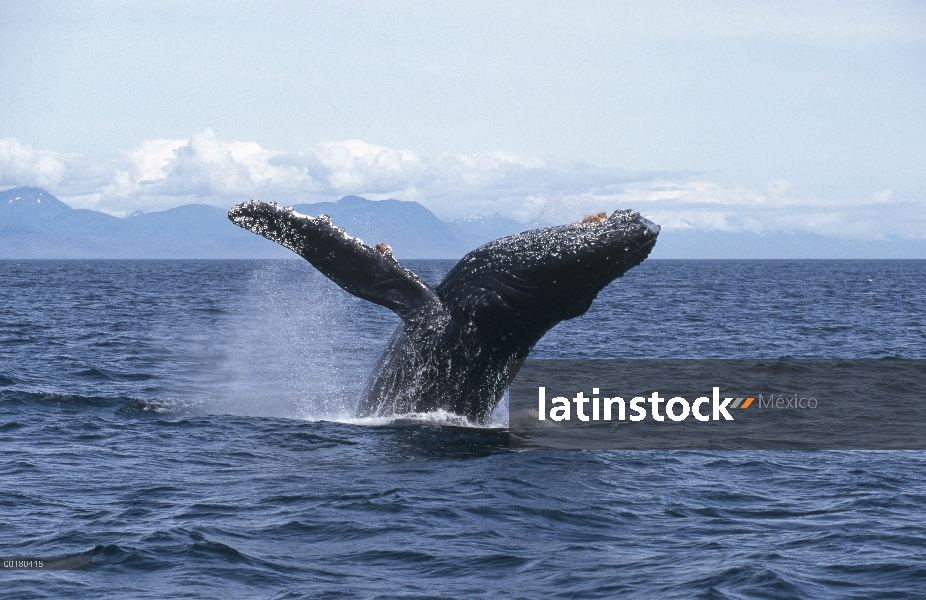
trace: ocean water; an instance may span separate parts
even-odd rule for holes
[[[422,597],[909,598],[926,596],[926,454],[918,452],[588,452],[508,450],[504,405],[494,414],[492,427],[475,428],[449,415],[358,421],[351,417],[363,381],[399,320],[388,311],[348,296],[301,261],[0,261],[0,555],[11,556],[90,555],[93,571],[4,571],[0,597],[163,598],[169,597],[364,598]],[[559,325],[538,344],[534,357],[693,358],[926,358],[926,261],[647,261],[604,290],[586,316]],[[452,261],[407,261],[426,280],[436,283]]]

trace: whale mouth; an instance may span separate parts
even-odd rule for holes
[[[630,209],[615,210],[607,220],[620,227],[626,229],[631,225],[636,224],[642,226],[646,233],[655,237],[660,233],[661,227],[643,216],[641,214]]]
[[[657,224],[642,216],[638,216],[637,220],[647,231],[650,234],[654,237],[658,236],[661,231],[661,227]]]
[[[609,245],[624,246],[625,251],[632,251],[632,253],[654,243],[661,230],[660,226],[644,217],[639,213],[628,209],[615,211],[605,223],[611,226],[609,236],[601,240]]]
[[[604,231],[591,231],[587,228],[579,234],[587,241],[588,255],[580,261],[599,265],[594,275],[589,273],[590,277],[587,281],[598,281],[601,287],[643,262],[651,252],[661,230],[660,226],[634,211],[628,209],[615,211],[607,221],[592,229],[608,229]]]

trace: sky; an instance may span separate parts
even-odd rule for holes
[[[926,2],[879,2],[673,2],[273,2],[0,2],[0,190],[20,185],[41,186],[73,206],[123,215],[198,202],[227,207],[249,197],[289,204],[335,199],[348,194],[419,201],[445,220],[497,213],[524,222],[600,209],[635,208],[670,229],[813,233],[859,239],[926,238]]]

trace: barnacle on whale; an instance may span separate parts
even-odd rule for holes
[[[597,225],[606,221],[608,217],[606,211],[599,211],[599,212],[592,214],[585,215],[582,220],[582,223],[588,225]]]

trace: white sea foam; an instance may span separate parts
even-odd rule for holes
[[[494,428],[505,427],[508,423],[490,422],[484,424],[474,423],[466,417],[441,409],[420,413],[414,412],[387,416],[367,417],[354,417],[347,414],[341,415],[325,415],[319,418],[306,417],[307,421],[328,421],[368,427],[377,427],[406,424],[436,425],[471,428]]]
[[[476,423],[465,417],[443,409],[425,412],[415,412],[373,417],[357,417],[348,411],[333,413],[306,414],[303,419],[309,421],[325,421],[372,427],[388,426],[398,424],[414,424],[493,429],[508,427],[508,400],[507,393],[485,423]]]
[[[135,400],[125,407],[155,414],[174,415],[189,415],[202,414],[204,411],[204,404],[202,400],[187,399],[181,398],[161,398],[153,399]]]

